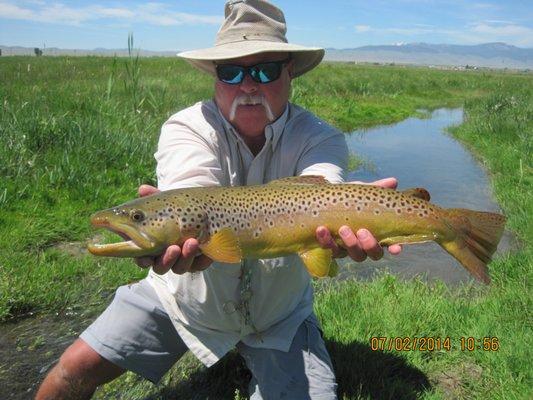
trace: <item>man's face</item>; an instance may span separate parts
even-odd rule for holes
[[[292,63],[287,63],[282,69],[280,77],[276,80],[265,84],[255,82],[247,73],[241,84],[227,84],[217,79],[215,85],[215,100],[222,114],[237,130],[245,138],[253,138],[263,135],[265,126],[278,118],[283,112],[288,101],[290,89]],[[259,63],[284,60],[288,58],[288,53],[263,53],[230,60],[226,60],[220,63],[224,63],[243,66],[251,66]],[[263,104],[258,104],[260,99]],[[245,103],[255,103],[253,104],[240,104]]]

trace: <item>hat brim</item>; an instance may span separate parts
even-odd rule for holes
[[[319,64],[324,56],[324,49],[307,47],[288,43],[253,40],[248,40],[223,44],[210,48],[181,52],[176,55],[185,59],[194,66],[199,69],[212,75],[216,75],[215,66],[216,61],[232,59],[268,52],[284,52],[291,53],[291,57],[294,61],[293,74],[293,78],[297,77],[312,69]]]

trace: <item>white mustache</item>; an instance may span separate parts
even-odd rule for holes
[[[230,110],[229,117],[230,121],[234,121],[236,110],[239,105],[262,105],[265,109],[266,115],[269,122],[272,122],[275,118],[268,102],[262,95],[241,95],[234,98]]]

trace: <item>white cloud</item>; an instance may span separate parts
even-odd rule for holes
[[[370,29],[372,28],[368,25],[356,25],[355,28],[357,32],[364,32],[372,30]]]
[[[0,1],[0,18],[24,20],[39,22],[72,25],[79,25],[86,22],[107,19],[116,22],[143,22],[153,25],[167,26],[187,24],[214,24],[219,25],[222,20],[221,16],[189,14],[171,10],[166,4],[152,2],[132,7],[108,7],[101,5],[95,5],[75,7],[66,6],[61,3],[41,1],[26,1],[24,6],[5,1]]]
[[[533,47],[533,29],[529,27],[520,25],[513,23],[506,24],[498,23],[490,23],[486,22],[473,23],[468,27],[468,31],[473,36],[469,39],[479,42],[503,42],[524,47]]]
[[[414,28],[389,28],[383,29],[388,33],[390,33],[402,35],[414,35],[432,33],[436,33],[441,31],[437,29],[423,28],[418,28],[412,27]]]
[[[432,35],[439,35],[440,38],[446,37],[452,42],[468,44],[474,44],[492,42],[503,42],[517,46],[528,47],[533,46],[533,29],[529,27],[516,24],[511,22],[497,20],[491,21],[487,20],[482,22],[478,22],[465,26],[464,29],[450,29],[434,27],[427,25],[415,24],[411,27],[392,27],[376,28],[366,25],[355,25],[356,32],[370,32],[376,35],[397,35],[399,39],[403,41],[410,40],[415,40],[415,38],[407,39],[411,36],[423,35],[428,38]]]
[[[474,9],[491,10],[497,10],[501,8],[498,5],[490,3],[474,3],[469,6]]]
[[[103,17],[115,18],[120,19],[130,19],[136,16],[135,12],[128,9],[118,8],[106,8],[99,6],[95,6],[95,12]]]
[[[405,28],[397,28],[393,27],[387,28],[373,28],[367,25],[356,25],[355,28],[357,32],[371,32],[379,34],[381,33],[403,35],[413,35],[433,33],[447,33],[451,31],[435,28],[430,25],[414,24],[413,27]]]
[[[32,19],[34,14],[31,10],[22,8],[16,5],[7,3],[0,2],[0,17],[3,17],[13,19]]]
[[[513,36],[526,36],[528,35],[533,36],[533,29],[526,27],[514,24],[492,26],[488,24],[484,23],[478,23],[473,25],[471,29],[473,32],[484,33],[490,35]]]
[[[489,24],[513,24],[513,22],[504,20],[486,20],[485,22]]]

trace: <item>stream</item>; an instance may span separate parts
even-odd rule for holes
[[[487,172],[472,155],[456,140],[445,132],[447,127],[460,124],[463,120],[463,109],[438,109],[428,114],[428,118],[409,118],[396,124],[355,131],[347,135],[346,139],[351,152],[364,160],[361,168],[349,174],[348,179],[368,182],[387,177],[395,177],[399,180],[398,190],[416,187],[422,187],[428,190],[431,195],[431,202],[445,208],[466,208],[481,211],[502,212],[493,197]],[[451,256],[435,243],[430,243],[404,245],[401,255],[393,256],[385,252],[385,256],[379,261],[366,261],[357,265],[345,258],[338,280],[355,277],[359,279],[371,279],[375,274],[385,270],[404,279],[409,279],[417,276],[429,281],[439,279],[449,284],[455,284],[472,279],[468,272]],[[506,231],[498,248],[498,252],[508,251],[513,245],[513,237]]]

